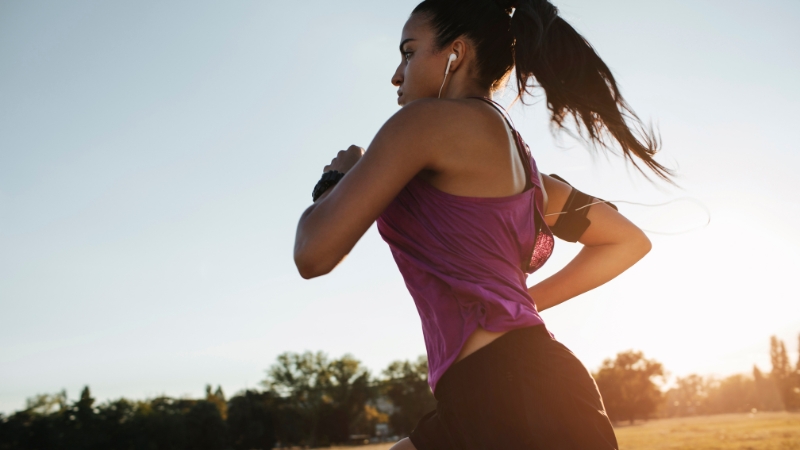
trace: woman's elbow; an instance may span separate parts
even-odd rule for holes
[[[635,235],[633,243],[639,256],[638,260],[642,258],[649,253],[652,248],[652,243],[645,233],[642,230],[638,229],[638,231]]]
[[[299,261],[296,257],[295,259],[295,264],[297,268],[299,275],[304,279],[311,279],[321,275],[312,265],[307,263],[303,261]]]
[[[294,254],[294,261],[300,275],[303,279],[311,279],[330,273],[335,266],[335,265],[327,262],[320,258],[318,253],[312,254],[305,252],[296,250]]]
[[[305,279],[310,279],[318,277],[326,274],[330,272],[330,270],[325,270],[318,267],[312,263],[306,263],[295,261],[298,271],[301,277]]]
[[[296,252],[294,259],[297,269],[301,277],[305,279],[312,279],[326,274],[330,272],[330,269],[326,270],[318,261],[303,255]]]

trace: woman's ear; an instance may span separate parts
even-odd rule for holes
[[[451,63],[450,68],[450,72],[453,72],[463,65],[467,51],[468,47],[465,40],[461,38],[458,38],[452,43],[448,52],[447,53],[448,55],[452,53],[456,55],[456,59]]]

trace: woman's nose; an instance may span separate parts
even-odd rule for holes
[[[399,65],[396,71],[392,77],[391,81],[393,85],[398,87],[402,84],[403,80],[402,71],[400,66]]]

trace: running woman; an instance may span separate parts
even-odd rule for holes
[[[545,328],[540,312],[610,281],[633,265],[652,248],[644,233],[609,205],[576,190],[560,179],[540,174],[528,148],[501,107],[490,98],[513,78],[521,96],[543,88],[553,125],[563,128],[564,121],[574,122],[589,143],[602,148],[618,147],[628,160],[668,180],[671,172],[653,159],[658,143],[623,100],[611,72],[585,39],[559,15],[553,4],[543,0],[424,0],[414,9],[402,30],[399,48],[402,60],[392,78],[402,108],[382,126],[366,151],[357,145],[341,151],[326,167],[313,193],[314,203],[303,213],[298,224],[294,252],[295,265],[305,279],[332,272],[374,222],[390,248],[420,315],[429,363],[429,383],[438,406],[420,419],[410,436],[394,444],[393,450],[499,449],[617,449],[616,439],[594,380],[580,361]],[[552,252],[554,236],[583,244],[582,250],[559,272],[529,288],[526,277],[543,265]]]

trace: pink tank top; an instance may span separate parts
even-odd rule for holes
[[[428,383],[434,392],[438,381],[460,352],[466,340],[477,327],[496,332],[544,324],[526,287],[527,276],[542,266],[552,253],[554,242],[553,236],[543,219],[543,195],[536,165],[527,146],[500,105],[487,98],[475,97],[495,106],[505,117],[514,137],[517,148],[526,167],[527,185],[523,192],[512,196],[487,198],[458,196],[441,191],[419,178],[414,177],[377,219],[378,230],[390,248],[420,315],[429,365]]]

